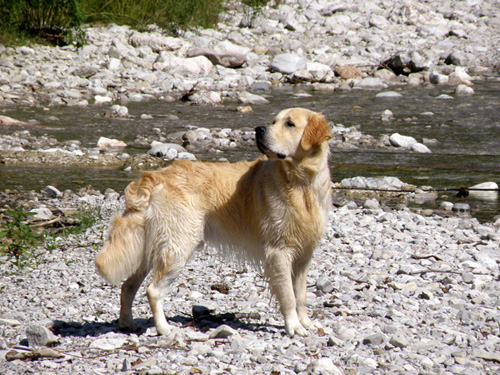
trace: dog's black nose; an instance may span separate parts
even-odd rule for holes
[[[265,134],[267,128],[264,126],[259,126],[255,128],[255,131],[257,136],[261,136]]]

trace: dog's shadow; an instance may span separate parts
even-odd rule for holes
[[[264,332],[271,333],[283,330],[283,328],[276,325],[261,323],[252,323],[251,320],[260,319],[259,314],[238,314],[232,313],[214,314],[209,310],[196,314],[193,310],[193,316],[183,315],[178,315],[167,319],[173,326],[183,328],[191,328],[202,333],[206,333],[222,325],[226,325],[235,330],[245,330],[251,332]],[[110,322],[87,322],[83,323],[71,321],[54,320],[52,330],[56,335],[63,337],[97,337],[111,332],[132,333],[140,336],[146,333],[148,329],[155,326],[153,318],[147,319],[143,319],[139,318],[134,320],[139,326],[139,330],[134,332],[119,330],[117,319]]]

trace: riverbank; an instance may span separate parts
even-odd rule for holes
[[[311,2],[292,1],[273,7],[265,6],[259,11],[236,4],[222,15],[217,29],[202,29],[186,31],[175,37],[166,35],[153,25],[148,32],[139,32],[124,26],[86,27],[87,44],[79,49],[72,47],[29,46],[13,48],[0,48],[0,105],[18,104],[41,105],[109,105],[116,102],[123,104],[157,98],[168,100],[184,99],[197,103],[218,105],[229,100],[255,104],[266,100],[262,95],[272,87],[290,83],[308,85],[320,90],[384,89],[399,85],[445,84],[456,87],[459,94],[470,95],[472,82],[498,70],[500,43],[497,34],[500,17],[495,1],[476,1],[420,4],[416,2],[396,3],[389,1],[337,3],[319,0]]]
[[[67,191],[58,196],[48,189],[43,195],[32,193],[24,203],[41,203],[59,214],[81,209],[92,210],[101,220],[81,234],[55,238],[53,242],[37,249],[36,265],[16,270],[6,256],[2,256],[0,290],[1,317],[0,369],[3,374],[16,374],[21,372],[106,374],[115,372],[156,374],[225,373],[338,374],[413,373],[454,374],[491,374],[500,371],[500,336],[497,304],[500,299],[499,264],[500,223],[480,224],[476,219],[460,216],[450,217],[424,216],[404,208],[381,207],[376,200],[366,199],[359,204],[348,200],[333,207],[326,236],[315,253],[308,279],[308,311],[324,328],[305,338],[288,338],[284,333],[281,316],[269,298],[261,273],[244,266],[223,264],[207,250],[197,253],[172,288],[165,304],[165,315],[176,328],[174,337],[157,336],[145,296],[144,286],[140,289],[134,310],[142,331],[132,334],[119,332],[116,322],[119,309],[119,287],[107,285],[95,272],[93,261],[106,235],[108,219],[123,205],[119,195],[109,189],[105,194],[85,189],[77,194]]]

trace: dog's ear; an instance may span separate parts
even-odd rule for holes
[[[318,146],[332,137],[331,131],[326,120],[322,114],[316,113],[310,114],[310,116],[302,137],[301,141],[301,145],[304,150],[307,151],[314,147]]]

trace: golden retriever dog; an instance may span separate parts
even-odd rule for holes
[[[172,330],[165,317],[163,303],[167,288],[180,273],[195,249],[206,246],[217,249],[239,260],[251,260],[262,266],[272,294],[278,301],[288,335],[307,335],[309,330],[317,326],[308,318],[306,308],[306,279],[314,249],[325,232],[331,200],[331,185],[328,164],[328,141],[331,137],[331,131],[323,115],[301,108],[281,110],[271,125],[256,127],[256,144],[265,157],[256,160],[232,163],[177,161],[167,168],[145,173],[125,189],[126,207],[122,215],[114,218],[107,241],[96,259],[97,271],[111,284],[124,280],[121,290],[121,306],[118,324],[120,329],[137,331],[138,327],[132,316],[132,303],[138,289],[149,272],[153,271],[151,284],[147,287],[147,295],[158,334],[168,334]]]

